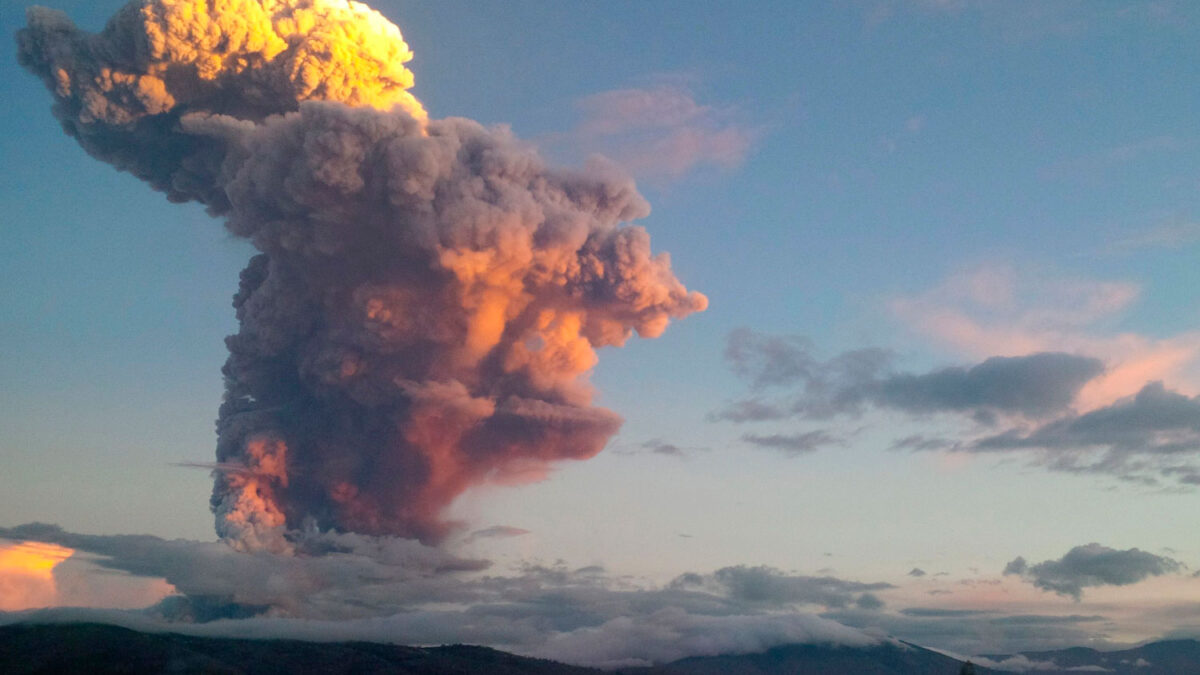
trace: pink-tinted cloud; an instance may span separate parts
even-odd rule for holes
[[[1200,388],[1200,330],[1167,337],[1156,337],[1113,329],[1114,321],[1139,298],[1140,288],[1133,283],[1064,278],[1008,265],[986,264],[958,271],[936,286],[920,294],[892,299],[889,304],[893,314],[913,330],[970,357],[1017,356],[1043,351],[1060,351],[1097,357],[1106,362],[1106,372],[1081,389],[1075,405],[1081,412],[1108,405],[1120,398],[1134,394],[1149,381],[1161,380],[1170,388],[1193,394]]]
[[[576,105],[584,117],[570,135],[572,143],[612,158],[636,175],[651,178],[677,178],[697,168],[712,167],[727,170],[736,168],[744,162],[760,132],[742,121],[736,108],[699,104],[689,90],[678,86],[663,85],[650,88],[629,88],[603,92],[581,99]]]

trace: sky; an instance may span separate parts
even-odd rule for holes
[[[684,286],[707,296],[707,309],[677,316],[659,337],[599,348],[590,375],[595,401],[625,422],[591,459],[557,461],[536,476],[477,482],[443,511],[451,526],[435,554],[491,562],[491,574],[601,574],[591,589],[704,589],[756,616],[788,609],[966,654],[1072,644],[1117,644],[1200,631],[1199,570],[1200,395],[1200,122],[1194,104],[1200,9],[1187,2],[989,2],[703,3],[375,2],[370,5],[399,27],[413,53],[411,90],[433,121],[457,116],[507,130],[552,165],[596,166],[634,178],[651,211],[637,218]],[[230,302],[254,245],[230,233],[198,203],[173,204],[134,177],[90,158],[58,127],[44,85],[16,64],[11,48],[0,64],[0,160],[6,180],[0,186],[0,370],[0,527],[52,522],[64,531],[28,539],[120,560],[103,537],[141,535],[200,543],[216,541],[209,504],[226,338],[240,329]],[[54,568],[62,580],[0,610],[45,604],[140,608],[170,591],[159,578],[111,588],[77,580],[89,563],[83,553]],[[121,1],[55,2],[84,30],[99,31]],[[537,653],[610,664],[610,655],[580,657],[566,634]],[[0,16],[6,36],[25,26],[24,4],[5,1]],[[815,578],[837,591],[837,598],[804,595]]]

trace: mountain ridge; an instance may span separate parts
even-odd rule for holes
[[[483,646],[463,645],[416,647],[374,642],[316,642],[303,640],[189,636],[178,633],[149,633],[105,623],[82,622],[74,623],[18,623],[0,626],[0,672],[15,674],[56,673],[288,673],[394,673],[416,675],[485,673],[503,675],[768,675],[783,673],[878,675],[959,675],[963,661],[912,643],[893,641],[867,647],[809,644],[780,645],[758,653],[690,657],[663,664],[606,670],[517,655]],[[992,664],[1003,664],[1003,671],[976,664],[975,675],[1025,671],[1048,675],[1093,671],[1130,675],[1175,675],[1200,674],[1200,641],[1184,639],[1153,642],[1131,648],[1106,652],[1083,647],[978,657]]]
[[[869,648],[828,645],[783,645],[755,654],[691,657],[665,664],[605,670],[512,654],[487,647],[467,645],[416,647],[370,642],[314,642],[299,640],[198,637],[174,633],[149,633],[103,623],[19,623],[0,627],[0,672],[11,674],[58,673],[309,673],[393,673],[416,675],[482,673],[501,675],[669,675],[720,673],[755,675],[780,672],[825,673],[853,672],[874,675],[904,675],[911,673],[956,675],[963,662],[918,646],[887,643]]]

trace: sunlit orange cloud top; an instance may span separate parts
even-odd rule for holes
[[[0,610],[13,611],[53,605],[58,595],[52,571],[57,565],[74,554],[74,550],[53,544],[34,542],[0,544]]]

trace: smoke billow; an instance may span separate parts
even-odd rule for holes
[[[447,531],[441,511],[469,486],[486,480],[517,481],[539,474],[552,460],[589,458],[599,452],[621,423],[616,413],[592,406],[587,374],[596,362],[595,348],[623,344],[633,333],[655,338],[672,319],[705,309],[707,301],[674,278],[667,254],[652,255],[647,232],[627,222],[648,215],[648,206],[629,179],[599,163],[577,171],[551,168],[509,133],[462,119],[430,120],[411,93],[412,74],[402,65],[412,56],[395,26],[367,6],[345,0],[136,0],[123,7],[100,34],[81,33],[61,12],[33,7],[18,38],[20,61],[51,88],[56,118],[89,154],[137,176],[174,201],[197,201],[260,251],[243,271],[234,300],[240,331],[227,339],[226,395],[220,410],[213,505],[218,533],[240,548],[289,549],[286,531],[312,527],[436,540]]]

